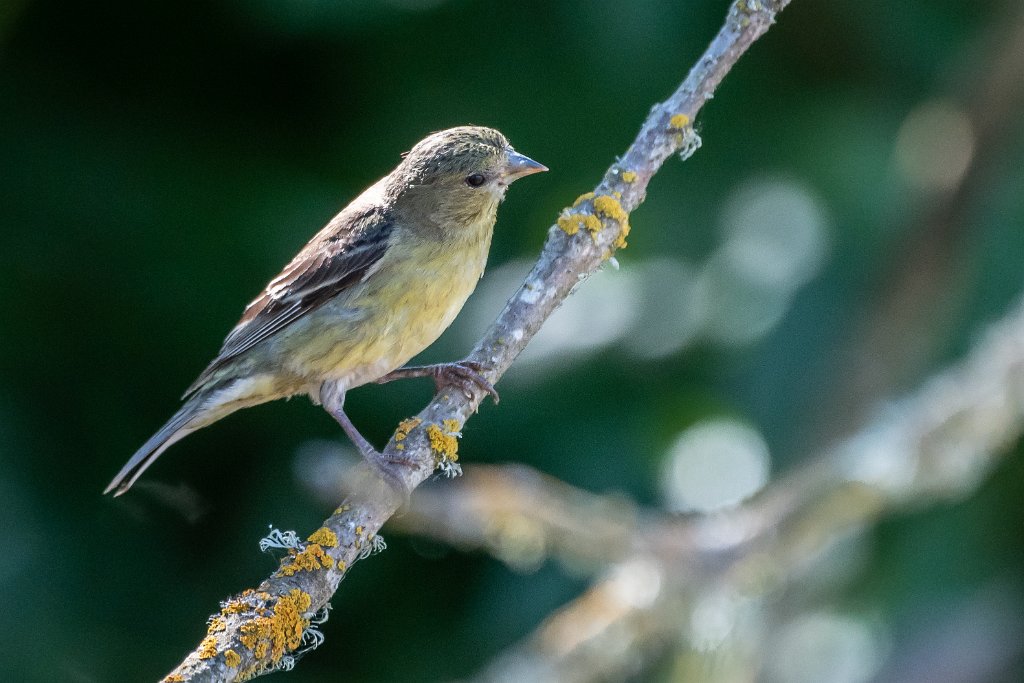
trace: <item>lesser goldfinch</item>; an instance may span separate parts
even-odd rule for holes
[[[492,388],[472,364],[461,362],[414,368],[400,367],[430,344],[451,324],[483,274],[498,207],[512,181],[548,168],[515,151],[500,131],[467,125],[435,133],[416,144],[393,171],[363,192],[324,227],[246,309],[239,323],[227,336],[219,353],[185,393],[185,405],[135,453],[104,491],[122,495],[157,457],[173,443],[239,409],[299,394],[307,394],[334,416],[365,458],[387,476],[394,463],[387,462],[359,433],[343,411],[344,392],[356,386],[402,377],[432,375],[439,384],[475,382],[493,395]]]

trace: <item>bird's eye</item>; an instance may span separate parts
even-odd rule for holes
[[[468,185],[475,188],[481,186],[485,183],[486,179],[484,175],[480,174],[475,174],[468,176],[465,180]]]

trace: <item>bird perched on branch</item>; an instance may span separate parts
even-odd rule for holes
[[[398,481],[394,462],[387,459],[363,438],[343,411],[344,393],[355,386],[407,377],[432,376],[439,386],[456,385],[468,392],[473,383],[497,398],[481,367],[465,361],[420,367],[400,367],[430,344],[451,324],[483,274],[498,207],[510,183],[521,177],[548,169],[513,150],[504,136],[494,129],[466,126],[434,133],[415,145],[394,170],[362,193],[321,230],[247,308],[212,362],[186,392],[184,406],[134,454],[105,490],[120,496],[169,445],[239,409],[299,394],[308,394],[337,420],[362,455],[391,482]]]

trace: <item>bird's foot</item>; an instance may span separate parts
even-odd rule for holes
[[[353,444],[363,458],[373,469],[378,476],[393,490],[402,496],[403,501],[407,503],[411,494],[411,489],[406,479],[406,475],[409,469],[418,467],[416,461],[408,455],[378,451],[354,428],[345,430]]]
[[[412,492],[404,476],[409,468],[418,466],[413,459],[403,454],[388,454],[377,451],[358,430],[344,411],[344,391],[333,384],[325,383],[318,394],[324,409],[334,417],[360,454],[385,484],[402,496],[403,501],[407,502]]]
[[[451,386],[460,390],[462,394],[471,399],[474,395],[474,389],[478,388],[491,396],[495,404],[499,403],[500,397],[494,386],[482,375],[488,369],[482,364],[474,361],[462,360],[453,362],[430,365],[400,368],[378,379],[376,383],[385,383],[398,379],[429,376],[433,378],[438,392],[447,386]]]
[[[496,389],[482,374],[487,369],[481,364],[476,362],[464,360],[430,366],[434,369],[432,373],[438,393],[446,386],[452,386],[457,388],[468,398],[473,398],[475,386],[490,395],[495,404],[499,403],[500,397]]]
[[[406,480],[406,474],[410,468],[414,468],[418,466],[413,458],[402,455],[393,455],[378,451],[371,447],[365,450],[359,447],[361,455],[371,466],[383,482],[402,497],[403,505],[408,504],[412,490]]]

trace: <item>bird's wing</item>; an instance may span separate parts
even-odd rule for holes
[[[270,281],[261,295],[249,304],[239,322],[226,338],[217,356],[184,394],[188,396],[204,385],[218,369],[360,281],[387,250],[392,231],[392,223],[379,207],[371,207],[355,213],[342,212],[308,243],[277,277]]]

